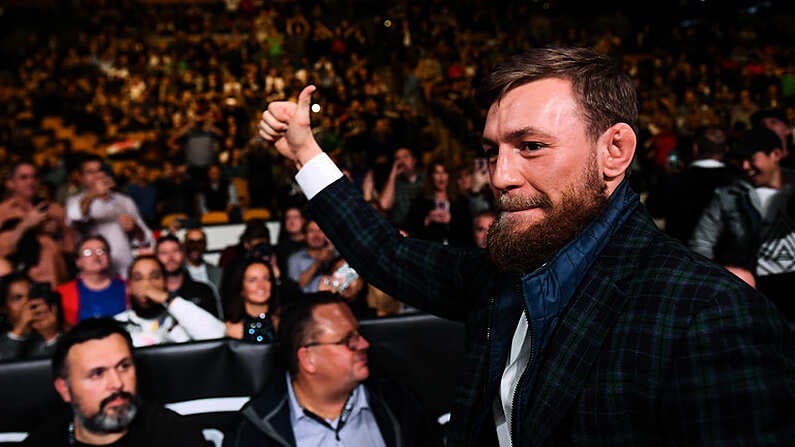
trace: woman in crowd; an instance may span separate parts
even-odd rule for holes
[[[269,343],[275,341],[278,324],[278,309],[277,288],[274,282],[274,275],[271,266],[265,261],[261,259],[250,259],[244,268],[240,286],[240,298],[231,302],[227,312],[226,333],[228,337],[259,343]]]
[[[427,174],[424,193],[413,202],[409,215],[409,232],[416,237],[440,242],[446,245],[464,246],[470,241],[469,234],[471,219],[469,212],[468,203],[464,197],[458,195],[455,190],[454,185],[450,180],[450,169],[443,161],[434,161],[429,165]]]
[[[17,360],[49,356],[53,352],[57,340],[62,332],[62,328],[58,294],[49,290],[49,283],[33,283],[28,276],[20,272],[12,272],[0,279],[0,337],[0,360]]]
[[[129,268],[128,281],[128,289],[130,296],[131,309],[116,315],[116,319],[122,321],[132,337],[134,347],[167,343],[176,343],[194,340],[204,340],[224,337],[225,333],[224,323],[205,310],[188,300],[166,290],[165,281],[165,268],[154,256],[146,255],[135,259]]]

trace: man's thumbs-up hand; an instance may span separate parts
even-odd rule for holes
[[[277,149],[282,155],[295,161],[299,168],[315,156],[322,152],[311,131],[310,114],[311,97],[316,88],[313,84],[304,88],[299,95],[297,103],[290,101],[279,101],[270,103],[265,111],[259,124],[259,133],[265,140],[274,142]]]

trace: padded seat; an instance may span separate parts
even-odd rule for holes
[[[200,220],[202,225],[222,224],[229,223],[229,216],[226,212],[222,211],[208,211],[202,215]]]

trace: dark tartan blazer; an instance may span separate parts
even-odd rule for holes
[[[643,207],[638,203],[624,224],[616,231],[581,282],[538,361],[538,377],[528,398],[518,402],[525,416],[518,422],[514,445],[673,445],[677,446],[748,445],[795,445],[795,359],[792,333],[778,310],[764,297],[719,266],[698,255],[659,231]],[[448,446],[497,444],[491,410],[495,390],[484,391],[495,283],[500,275],[479,250],[455,249],[402,236],[365,201],[343,176],[312,199],[308,210],[344,257],[366,280],[402,301],[439,316],[467,322],[467,354],[452,415]]]

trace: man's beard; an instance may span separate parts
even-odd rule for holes
[[[167,277],[177,277],[182,275],[184,270],[183,266],[185,262],[182,262],[184,263],[177,266],[177,267],[171,270],[169,270],[166,266],[165,272]]]
[[[147,304],[143,305],[137,302],[138,301],[134,298],[130,300],[132,309],[138,316],[142,318],[151,320],[160,317],[166,310],[165,306],[152,300],[147,298]]]
[[[511,214],[498,214],[488,233],[487,240],[487,248],[488,258],[502,271],[525,273],[532,272],[550,260],[565,245],[572,240],[592,221],[603,211],[607,204],[606,185],[597,168],[595,154],[592,154],[578,185],[571,185],[562,195],[560,203],[554,204],[546,194],[540,192],[531,196],[509,196],[505,194],[499,196],[495,199],[498,212],[520,211],[536,207],[546,214],[541,220],[528,224],[523,221],[511,219]]]
[[[201,250],[189,250],[186,254],[186,259],[189,264],[194,266],[198,266],[202,264],[203,258],[203,254]]]
[[[123,391],[119,391],[102,400],[100,407],[98,412],[92,416],[88,416],[80,410],[78,400],[72,399],[71,406],[75,416],[80,424],[90,432],[99,434],[118,433],[126,429],[134,419],[138,411],[140,404],[138,397]],[[126,405],[116,407],[113,414],[106,413],[106,406],[111,402],[119,397],[123,398],[127,401]]]

